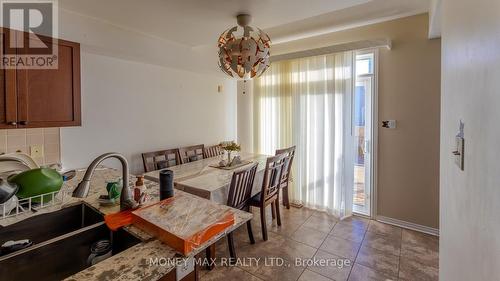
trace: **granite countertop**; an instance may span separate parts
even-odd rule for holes
[[[175,268],[174,264],[168,263],[160,265],[150,265],[150,259],[162,258],[167,259],[180,258],[184,257],[168,246],[133,225],[123,227],[128,232],[142,240],[142,242],[122,252],[67,278],[67,280],[158,280]],[[105,188],[106,181],[121,178],[121,172],[114,169],[102,168],[96,170],[92,179],[92,184],[88,197],[83,199],[73,198],[70,195],[75,186],[79,183],[84,174],[84,170],[79,170],[74,178],[64,184],[59,194],[64,203],[47,207],[35,213],[22,214],[15,217],[7,218],[0,221],[0,225],[6,226],[30,217],[59,210],[63,208],[83,201],[105,215],[119,212],[119,205],[108,207],[100,206],[97,200],[100,195],[106,193]],[[210,239],[191,252],[186,258],[193,257],[214,243],[252,218],[252,214],[238,210],[232,209],[235,219],[234,224],[224,232]],[[145,206],[159,201],[159,188],[157,183],[145,179],[147,196]],[[181,194],[202,200],[206,200],[176,189],[175,194]],[[207,200],[205,205],[216,204]]]

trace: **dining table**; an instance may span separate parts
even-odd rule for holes
[[[234,169],[217,167],[221,160],[227,160],[225,155],[217,156],[170,167],[166,169],[173,171],[173,179],[175,188],[194,195],[222,204],[226,204],[233,172],[242,169],[254,163],[258,163],[258,165],[252,191],[252,197],[261,191],[263,176],[268,155],[242,152],[238,154],[242,162],[247,164],[238,166]],[[155,182],[159,182],[159,174],[160,170],[149,172],[144,174],[145,178]]]

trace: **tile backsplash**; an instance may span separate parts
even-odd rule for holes
[[[21,152],[30,155],[32,146],[36,146],[43,147],[43,151],[44,157],[38,157],[33,159],[40,165],[47,165],[61,162],[60,149],[60,128],[37,128],[35,129],[6,129],[0,130],[0,153],[8,153]]]

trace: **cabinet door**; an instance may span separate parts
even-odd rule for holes
[[[47,127],[81,126],[80,89],[80,44],[59,39],[55,41],[58,46],[58,69],[17,69],[17,76],[18,110],[18,126],[22,128]],[[45,43],[51,42],[49,38],[41,36],[37,36]],[[33,40],[31,35],[23,32],[25,40]]]
[[[11,128],[17,128],[17,109],[16,86],[16,70],[12,69],[5,69],[2,66],[0,69],[0,129]],[[2,62],[5,54],[4,50],[5,51],[9,45],[11,41],[15,39],[15,33],[10,33],[9,29],[0,29],[1,33],[1,46]],[[14,38],[11,38],[11,35],[14,36]]]

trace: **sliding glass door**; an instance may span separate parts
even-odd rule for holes
[[[347,101],[352,96],[354,51],[277,62],[273,62],[270,68],[258,79],[254,80],[254,151],[266,154],[273,154],[277,148],[283,148],[294,145],[296,149],[289,192],[290,198],[295,204],[329,212],[341,218],[350,216],[352,212],[352,181],[346,181],[345,164],[345,143],[350,129],[348,118],[349,107]]]
[[[376,58],[374,50],[373,51],[359,52],[356,55],[354,87],[351,110],[351,147],[350,152],[352,156],[346,158],[351,160],[350,166],[353,174],[353,211],[367,216],[371,216],[372,196],[372,177],[373,159],[372,155],[373,145],[373,111],[375,88],[375,70]]]
[[[340,53],[276,62],[258,79],[254,80],[254,151],[258,153],[273,154],[277,148],[283,148],[294,145],[297,149],[293,167],[290,194],[292,202],[320,210],[325,210],[341,218],[350,216],[352,211],[369,215],[371,207],[372,169],[373,103],[375,84],[375,69],[376,57],[374,52],[356,52],[351,51]]]

